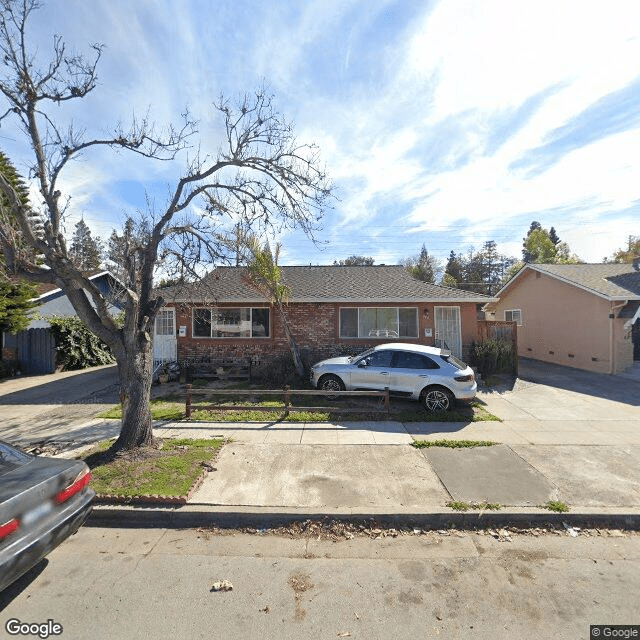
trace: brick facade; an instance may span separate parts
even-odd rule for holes
[[[339,334],[339,315],[341,307],[395,307],[418,308],[418,339],[401,338],[399,341],[434,346],[434,306],[451,306],[460,308],[462,331],[463,357],[468,358],[471,345],[477,338],[476,302],[453,303],[449,305],[439,302],[398,304],[362,302],[347,303],[290,303],[287,308],[291,329],[307,366],[327,357],[345,354],[357,354],[372,346],[390,341],[388,337],[370,338],[341,338]],[[178,360],[182,362],[201,358],[250,358],[256,363],[264,364],[290,353],[281,319],[276,309],[271,306],[270,317],[270,336],[266,338],[210,338],[193,336],[192,307],[186,304],[167,304],[176,308],[176,328],[186,327],[186,335],[177,339]],[[219,304],[217,308],[264,307],[264,301]],[[425,335],[427,329],[431,329],[431,337]]]

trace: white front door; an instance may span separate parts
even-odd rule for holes
[[[446,307],[435,306],[435,332],[436,346],[449,349],[453,355],[462,358],[461,320],[460,315],[460,308],[456,306]]]
[[[177,344],[175,324],[175,310],[172,308],[163,308],[158,313],[155,320],[154,343],[154,361],[159,362],[172,362],[177,360]]]

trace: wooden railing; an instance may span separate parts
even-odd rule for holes
[[[287,386],[282,389],[271,390],[199,389],[193,389],[192,384],[186,384],[186,403],[185,408],[186,418],[190,420],[194,409],[193,404],[193,396],[254,396],[265,395],[282,397],[283,407],[270,407],[255,405],[217,405],[197,406],[196,410],[211,410],[222,411],[245,410],[272,412],[282,410],[286,415],[293,411],[320,411],[345,413],[386,412],[388,416],[390,412],[389,392],[388,388],[382,391],[332,391],[310,390],[292,390]],[[350,408],[346,409],[335,406],[301,406],[293,405],[291,401],[292,396],[323,396],[335,399],[343,397],[358,396],[381,397],[380,408]]]

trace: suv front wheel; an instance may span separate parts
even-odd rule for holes
[[[339,377],[332,374],[328,374],[323,376],[320,380],[318,385],[318,389],[329,392],[338,391],[345,391],[345,386],[343,382]],[[326,395],[325,397],[331,400],[338,398],[338,395]]]
[[[431,413],[439,413],[447,411],[452,407],[454,400],[454,396],[449,390],[442,387],[429,387],[422,392],[421,399],[426,410]]]

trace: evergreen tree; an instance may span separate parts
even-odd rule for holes
[[[533,221],[526,236],[523,240],[523,263],[554,264],[561,264],[576,263],[580,261],[576,255],[572,254],[566,242],[561,242],[554,227],[549,230],[543,228],[539,222]],[[511,273],[516,273],[516,270]]]
[[[93,239],[89,228],[82,218],[76,225],[69,251],[69,255],[75,266],[83,271],[92,271],[98,268],[102,261],[102,243],[100,238]]]
[[[402,263],[413,277],[419,280],[429,283],[435,284],[437,276],[442,269],[440,262],[433,256],[429,254],[424,243],[419,255],[411,258],[405,259]]]
[[[125,222],[122,235],[113,230],[108,242],[106,253],[106,259],[109,270],[122,282],[131,287],[135,286],[137,273],[141,263],[145,246],[149,241],[151,233],[148,222],[144,221],[137,223],[130,216]]]
[[[445,269],[445,273],[443,279],[443,283],[447,286],[454,286],[463,281],[463,265],[460,257],[452,250],[450,253]]]
[[[618,249],[612,256],[612,261],[618,263],[631,263],[635,257],[640,256],[640,236],[636,236],[630,235],[628,238],[627,247]]]
[[[17,283],[12,282],[3,276],[0,276],[0,331],[5,332],[14,333],[26,329],[30,322],[28,311],[35,306],[33,300],[37,295],[37,289],[33,284],[23,282]]]
[[[21,251],[26,251],[30,258],[37,262],[32,250],[27,250],[26,245],[20,239],[22,234],[17,221],[11,210],[12,208],[8,198],[4,193],[0,193],[0,238],[3,244],[17,244]],[[23,179],[5,154],[0,150],[0,174],[8,181],[15,191],[19,201],[24,205],[29,205],[28,190]],[[41,236],[43,232],[43,225],[42,218],[30,208],[27,220],[29,225],[37,236]]]
[[[0,253],[0,331],[15,333],[26,328],[30,321],[28,311],[35,306],[32,300],[37,296],[37,288],[32,284],[21,281],[15,281],[8,276],[10,272],[4,259],[4,255]],[[16,238],[20,238],[20,230],[12,213],[10,203],[6,195],[3,192],[0,196],[0,243],[3,247],[5,242],[16,242]],[[0,152],[0,172],[13,188],[22,204],[28,205],[28,192],[23,180],[4,153]],[[27,221],[36,233],[42,233],[42,223],[39,216],[32,213]],[[23,244],[20,249],[33,257],[33,252],[28,250]]]
[[[527,244],[532,233],[542,229],[541,224],[537,221],[532,221],[529,229],[525,238],[523,238],[523,248],[522,252],[523,258],[523,262],[527,263],[530,262],[535,262],[532,255],[527,247]]]

